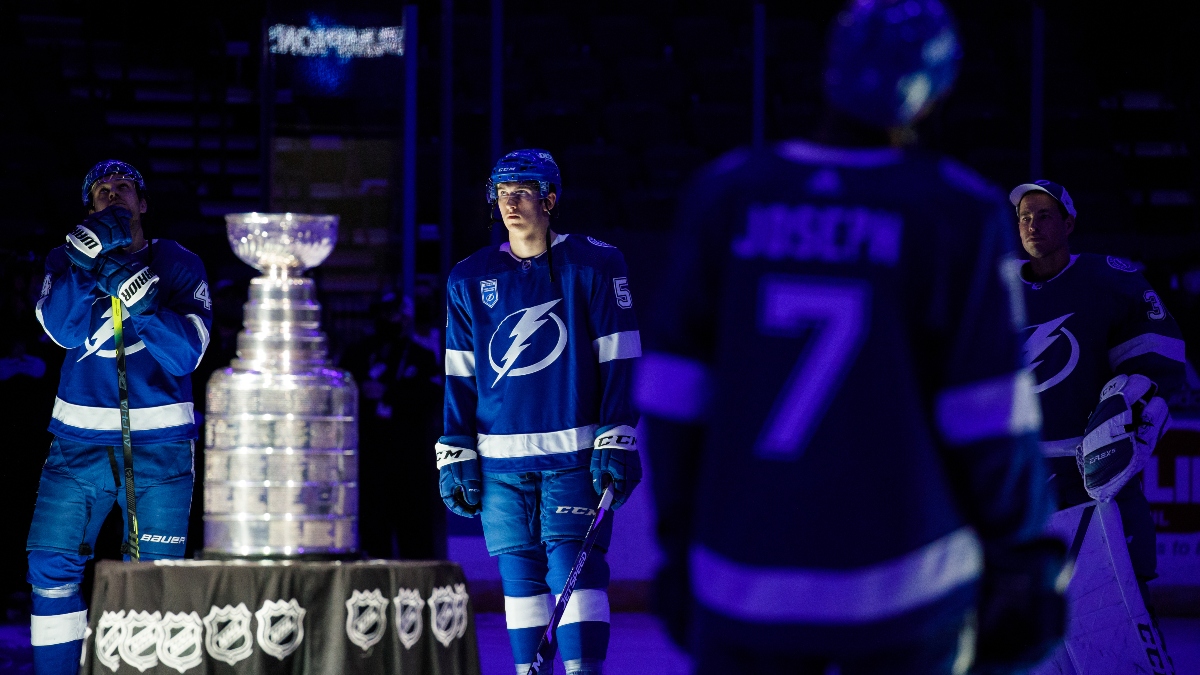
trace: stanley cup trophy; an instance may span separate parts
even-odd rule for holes
[[[207,389],[204,524],[205,558],[250,557],[344,556],[357,550],[357,387],[349,372],[330,366],[313,280],[300,275],[319,264],[331,253],[337,238],[338,216],[323,215],[246,213],[226,215],[229,242],[239,258],[264,273],[251,281],[248,303],[244,305],[243,329],[237,337],[237,357],[230,366],[211,375]]]

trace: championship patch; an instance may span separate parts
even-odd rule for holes
[[[498,303],[498,287],[496,278],[489,280],[485,280],[480,282],[482,302],[489,308],[493,308]]]
[[[589,242],[596,246],[608,248],[616,248],[616,247],[596,239],[588,235],[586,238],[588,242]]]
[[[1119,257],[1113,256],[1107,256],[1107,264],[1114,269],[1124,272],[1130,273],[1138,271],[1138,268],[1129,261]]]

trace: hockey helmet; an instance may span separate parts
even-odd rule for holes
[[[824,78],[824,91],[831,106],[863,122],[882,128],[902,126],[914,121],[930,104],[950,91],[957,74],[962,53],[951,13],[937,0],[851,0],[831,24]]]
[[[130,180],[137,186],[140,195],[145,192],[145,180],[138,170],[128,163],[118,160],[110,159],[99,162],[89,171],[84,180],[82,188],[82,200],[85,207],[91,205],[91,197],[90,192],[94,185],[102,179],[108,177]]]
[[[500,158],[491,173],[486,185],[488,203],[493,204],[498,200],[496,189],[497,184],[505,182],[537,181],[539,188],[539,199],[545,199],[553,191],[560,200],[562,196],[562,188],[559,168],[549,152],[539,149],[524,149],[511,152]]]

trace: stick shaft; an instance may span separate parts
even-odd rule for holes
[[[120,300],[115,296],[111,297],[117,370],[125,481],[126,503],[129,524],[128,529],[128,542],[127,546],[130,559],[136,562],[140,559],[138,526],[136,510],[136,503],[130,421],[129,416],[129,402],[123,330],[122,306]]]

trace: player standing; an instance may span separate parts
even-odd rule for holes
[[[141,221],[147,209],[144,179],[134,167],[114,159],[95,164],[84,180],[81,197],[89,215],[46,260],[46,273],[35,313],[50,339],[67,350],[49,429],[54,436],[42,473],[27,545],[32,596],[31,634],[35,673],[45,675],[77,673],[87,621],[80,585],[103,521],[125,488],[112,296],[121,296],[131,434],[133,443],[140,557],[147,560],[183,557],[193,483],[193,446],[196,436],[190,378],[208,345],[212,314],[204,267],[197,256],[171,240],[146,240]]]
[[[1076,610],[1090,622],[1086,630],[1067,631],[1067,650],[1078,672],[1147,672],[1167,660],[1146,662],[1148,645],[1165,656],[1162,644],[1144,645],[1131,618],[1148,612],[1135,603],[1148,604],[1146,582],[1156,577],[1155,523],[1137,476],[1165,428],[1167,413],[1165,400],[1185,381],[1185,346],[1177,324],[1148,282],[1128,261],[1110,256],[1071,253],[1068,239],[1075,226],[1076,206],[1066,189],[1057,183],[1041,180],[1014,187],[1008,198],[1017,211],[1019,236],[1029,260],[1020,267],[1029,322],[1023,332],[1025,356],[1038,380],[1037,390],[1043,413],[1042,446],[1057,494],[1059,511],[1054,520],[1070,520],[1068,537],[1085,536],[1091,522],[1080,523],[1089,501],[1115,502],[1126,543],[1094,560],[1081,553],[1068,597],[1075,599],[1074,586],[1121,584],[1107,568],[1111,559],[1132,570],[1131,586],[1114,594],[1129,601],[1105,607],[1115,616],[1123,617],[1123,630],[1116,634],[1099,630],[1096,618],[1102,608],[1091,600]],[[1124,415],[1120,438],[1113,437],[1105,421]],[[1056,667],[1043,672],[1071,672],[1066,653],[1058,654]],[[1126,422],[1141,428],[1125,430]]]
[[[498,561],[505,597],[505,614],[518,674],[526,674],[555,604],[551,592],[560,593],[580,549],[604,483],[611,481],[615,492],[614,509],[624,502],[642,477],[636,433],[637,416],[630,397],[632,361],[642,353],[624,259],[618,249],[592,238],[558,234],[551,229],[551,217],[562,192],[559,169],[548,152],[531,149],[512,152],[498,160],[487,184],[487,197],[508,231],[508,243],[484,248],[455,266],[448,281],[448,322],[446,344],[445,434],[437,445],[441,495],[449,510],[466,517],[481,515],[487,549]],[[607,520],[581,574],[556,634],[568,675],[593,675],[601,672],[609,641],[608,566],[604,556],[611,537],[611,520]]]
[[[954,161],[888,145],[950,89],[960,53],[951,17],[936,0],[897,2],[856,0],[832,24],[824,86],[830,110],[818,144],[793,140],[760,151],[736,150],[703,169],[682,199],[665,293],[653,310],[652,346],[638,367],[638,403],[649,418],[661,542],[668,560],[656,581],[672,635],[689,640],[699,673],[886,673],[890,675],[962,672],[972,657],[961,649],[983,578],[1003,571],[1028,583],[1007,619],[1038,627],[1037,603],[1062,608],[1051,584],[1062,551],[1038,539],[1052,505],[1036,443],[1040,417],[1030,375],[1022,370],[1016,332],[1022,317],[1019,283],[1004,262],[1016,250],[1003,193]],[[1014,637],[1007,645],[1014,660],[1038,658],[1054,640],[1053,615],[1047,633]]]

